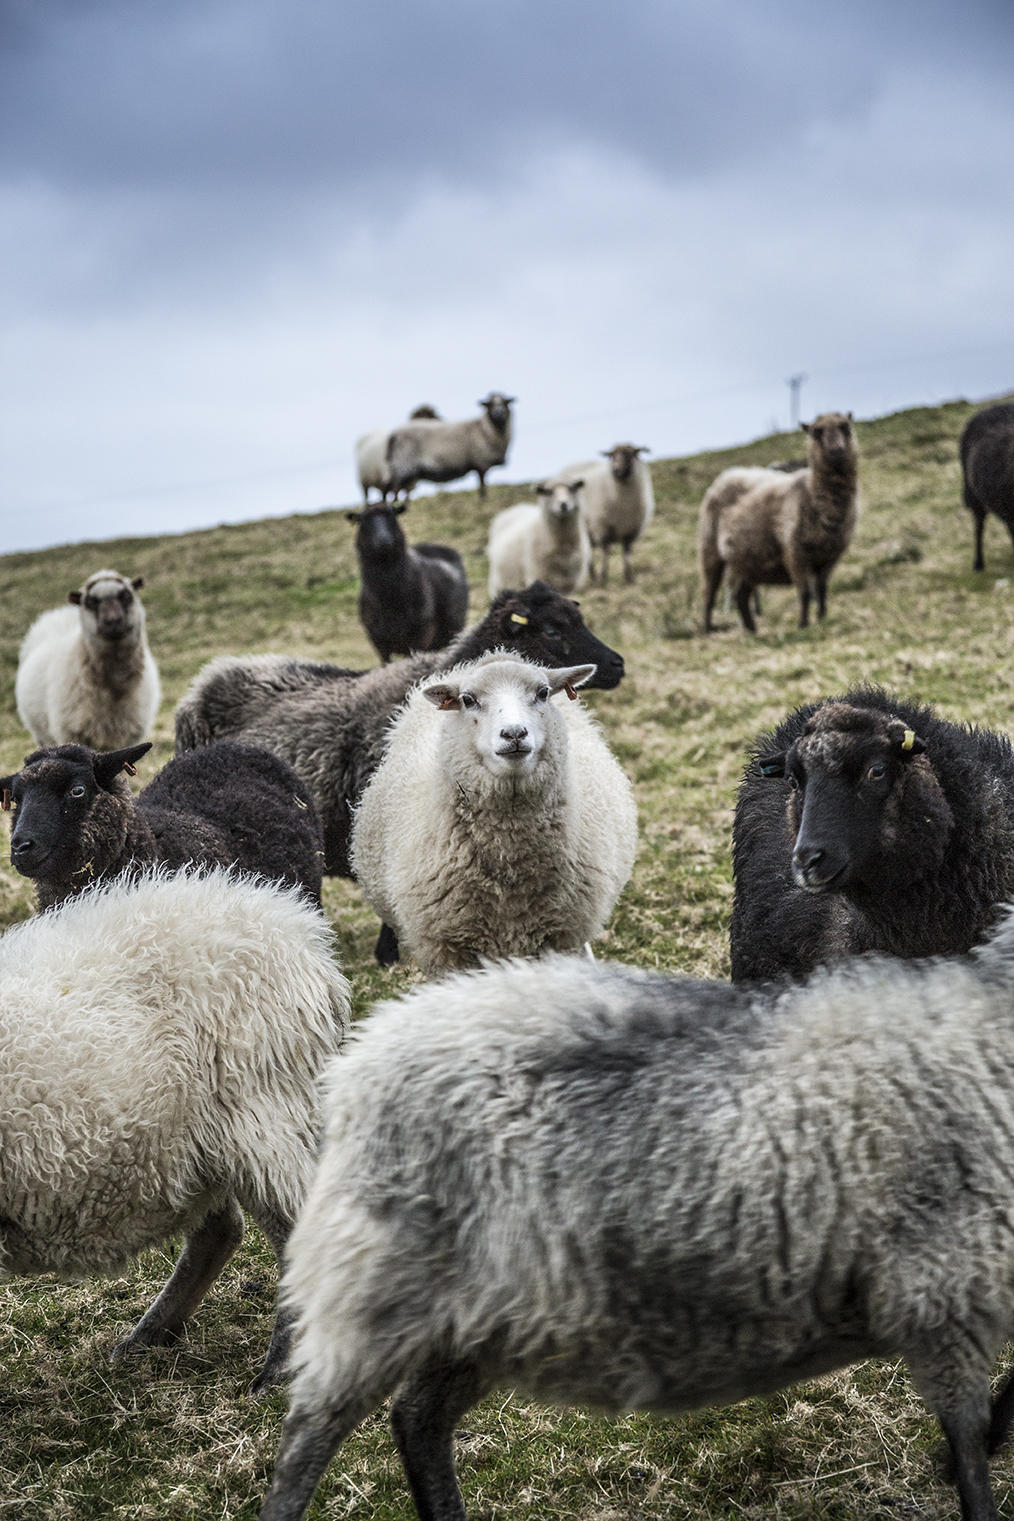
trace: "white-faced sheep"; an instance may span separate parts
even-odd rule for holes
[[[123,776],[150,747],[148,743],[102,754],[81,745],[47,747],[30,755],[21,771],[0,780],[4,808],[14,807],[10,860],[17,870],[34,881],[40,909],[48,908],[103,878],[157,864],[176,868],[192,863],[208,866],[235,866],[300,888],[319,905],[323,858],[320,823],[308,788],[285,761],[263,748],[223,741],[172,760],[134,799]]]
[[[1005,903],[1014,897],[1014,751],[1005,736],[947,722],[923,705],[909,702],[881,689],[864,687],[796,709],[772,732],[756,741],[739,791],[733,828],[734,900],[730,929],[732,976],[737,981],[799,977],[825,962],[871,951],[910,957],[963,952],[986,937]]]
[[[973,515],[975,527],[974,569],[979,572],[984,568],[983,549],[983,533],[986,516],[991,511],[1004,523],[1014,544],[1014,403],[1000,403],[984,409],[973,416],[962,430],[960,445],[964,504]]]
[[[790,584],[795,586],[799,601],[799,627],[808,626],[811,599],[816,598],[818,619],[825,617],[827,585],[831,571],[851,541],[858,514],[858,454],[851,414],[825,413],[804,428],[808,435],[807,469],[791,473],[765,468],[733,468],[720,473],[705,495],[700,512],[699,548],[704,606],[704,633],[712,631],[712,612],[723,575],[728,571],[741,621],[749,632],[757,631],[750,600],[757,586]]]
[[[462,974],[375,1010],[328,1072],[321,1162],[290,1242],[282,1299],[295,1315],[291,1405],[262,1521],[298,1521],[338,1443],[390,1394],[396,1441],[420,1517],[464,1521],[451,1447],[466,1410],[500,1385],[555,1403],[670,1413],[757,1396],[869,1357],[902,1357],[950,1443],[964,1521],[996,1521],[987,1458],[1005,1437],[1014,1401],[1010,1379],[991,1409],[990,1378],[1001,1345],[1013,1334],[1014,1184],[1009,1166],[1014,1110],[1014,920],[991,943],[967,958],[912,965],[887,959],[858,960],[780,994],[559,957]]]
[[[633,578],[630,555],[631,547],[653,518],[655,505],[650,469],[639,456],[649,451],[647,447],[621,442],[602,452],[605,458],[568,466],[561,476],[583,476],[581,507],[592,546],[601,550],[601,583],[607,583],[609,551],[612,545],[619,544],[622,548],[625,582],[630,583]],[[596,572],[593,557],[592,576]]]
[[[576,704],[562,709],[550,699],[566,689],[569,695],[594,672],[591,666],[543,669],[525,662],[493,655],[446,672],[415,690],[393,724],[385,755],[363,794],[353,820],[351,865],[371,906],[425,971],[432,973],[478,964],[480,959],[579,947],[601,933],[632,868],[636,847],[636,813],[630,785],[590,716]]]
[[[419,419],[399,426],[390,433],[387,446],[388,490],[394,496],[403,491],[407,498],[419,480],[446,482],[458,479],[475,470],[480,498],[486,496],[485,477],[489,469],[505,462],[512,435],[511,406],[516,399],[497,392],[491,392],[477,404],[482,409],[478,417],[457,421]]]
[[[387,463],[387,448],[391,429],[377,429],[357,438],[355,448],[358,474],[365,504],[369,505],[369,493],[372,488],[379,492],[381,501],[386,501],[391,492],[390,472]],[[409,415],[409,421],[422,419],[437,420],[440,416],[439,412],[428,404],[421,404]]]
[[[489,590],[491,597],[508,588],[526,586],[537,579],[547,582],[565,595],[580,590],[587,580],[591,563],[591,544],[582,511],[583,478],[576,476],[543,481],[536,488],[540,499],[538,503],[518,503],[498,513],[490,524],[487,551],[490,565]]]
[[[321,914],[294,890],[218,871],[154,875],[103,885],[0,936],[0,1260],[7,1273],[119,1273],[136,1254],[182,1231],[187,1238],[176,1269],[146,1314],[114,1351],[114,1358],[175,1339],[242,1239],[245,1209],[280,1255],[312,1170],[318,1132],[317,1075],[340,1044],[349,1009],[348,988],[331,955],[331,934]],[[258,1384],[274,1381],[283,1373],[288,1342],[285,1318],[279,1317]]]
[[[156,666],[145,636],[145,612],[137,595],[144,578],[129,580],[112,570],[100,570],[89,577],[81,588],[68,594],[73,607],[54,608],[40,615],[31,626],[21,646],[15,691],[18,714],[37,745],[78,743],[106,750],[138,742],[150,733],[160,701],[160,684]]]
[[[409,546],[397,517],[406,512],[406,505],[381,503],[345,515],[357,528],[355,544],[360,571],[359,616],[382,661],[387,662],[393,654],[407,654],[444,648],[463,629],[467,613],[469,590],[465,567],[459,552],[448,546],[423,542]]]

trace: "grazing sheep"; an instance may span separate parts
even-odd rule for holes
[[[909,957],[963,952],[987,936],[1005,901],[1014,898],[1014,751],[1005,736],[949,723],[927,708],[877,688],[864,687],[796,709],[771,733],[756,741],[739,791],[733,828],[734,902],[730,929],[732,973],[734,981],[803,976],[821,963],[871,950]]]
[[[579,495],[584,485],[584,479],[559,477],[539,483],[536,489],[541,499],[538,503],[518,503],[498,513],[490,524],[487,551],[490,563],[489,592],[491,597],[508,588],[527,585],[539,578],[566,595],[580,590],[587,580],[591,563],[591,545]]]
[[[455,548],[423,542],[409,547],[397,518],[407,510],[405,504],[380,503],[346,515],[348,520],[357,525],[356,546],[361,582],[358,604],[359,616],[383,663],[394,653],[403,654],[444,648],[463,628],[467,613],[469,590],[464,563]]]
[[[20,873],[34,880],[40,909],[46,909],[99,880],[156,863],[175,868],[189,864],[234,866],[301,888],[319,906],[322,871],[322,842],[320,825],[310,792],[288,764],[267,750],[227,740],[173,759],[134,799],[122,774],[152,747],[148,743],[104,754],[76,745],[43,748],[29,756],[22,771],[0,779],[3,808],[15,807],[10,860]]]
[[[372,487],[379,491],[381,502],[386,501],[391,492],[390,475],[387,465],[387,447],[390,429],[379,429],[360,436],[355,445],[358,474],[365,504],[369,506],[369,492]],[[409,421],[423,419],[438,420],[440,413],[429,404],[421,404],[410,414]]]
[[[794,584],[799,598],[799,627],[808,626],[811,597],[816,597],[818,619],[825,617],[828,576],[851,540],[858,513],[858,454],[851,414],[825,413],[803,428],[808,434],[807,469],[797,472],[758,468],[732,468],[721,473],[708,490],[701,506],[699,544],[704,603],[704,633],[712,632],[712,612],[723,575],[728,567],[742,624],[750,632],[757,631],[750,600],[758,585]]]
[[[451,1447],[464,1412],[496,1387],[508,1387],[550,1402],[669,1413],[761,1395],[868,1357],[902,1357],[950,1443],[964,1521],[995,1521],[987,1458],[1005,1437],[1014,1401],[1010,1379],[991,1410],[989,1378],[1002,1343],[1013,1334],[1014,1190],[1009,1160],[1014,1108],[1014,919],[990,943],[970,957],[915,966],[886,959],[853,962],[778,995],[560,956],[457,976],[376,1009],[327,1073],[322,1159],[291,1238],[281,1296],[295,1318],[291,1404],[262,1521],[298,1521],[339,1442],[390,1394],[395,1438],[420,1518],[464,1521]]]
[[[390,433],[387,448],[389,491],[395,498],[401,490],[408,497],[418,481],[446,482],[458,479],[473,470],[477,473],[479,496],[486,498],[485,476],[489,469],[505,462],[512,435],[511,405],[517,400],[497,392],[491,392],[477,404],[483,409],[478,417],[457,421],[419,419],[400,426]]]
[[[7,1273],[116,1274],[140,1252],[182,1231],[185,1246],[170,1280],[135,1328],[114,1348],[114,1359],[176,1338],[242,1239],[244,1208],[280,1254],[311,1175],[318,1130],[316,1075],[339,1047],[349,1010],[348,987],[331,956],[331,934],[321,914],[294,890],[220,871],[149,875],[103,885],[0,936],[0,1151],[0,1257]],[[257,1387],[282,1376],[289,1332],[284,1314],[276,1324]]]
[[[137,743],[151,732],[161,695],[157,668],[146,639],[144,608],[135,594],[144,584],[142,576],[130,580],[111,570],[100,570],[91,575],[80,589],[69,593],[70,606],[43,612],[31,626],[21,646],[15,691],[18,714],[37,745],[77,743],[105,749]]]
[[[583,475],[581,506],[592,547],[601,549],[601,584],[607,584],[609,550],[614,543],[622,546],[625,582],[630,583],[633,577],[630,555],[631,547],[652,519],[655,505],[650,469],[638,456],[651,451],[646,447],[620,442],[602,453],[605,458],[569,466],[561,475]],[[591,571],[593,578],[595,573],[594,556]]]
[[[263,745],[289,761],[310,789],[324,828],[325,872],[350,877],[348,853],[351,811],[384,752],[391,717],[417,681],[498,648],[516,656],[550,664],[595,662],[596,674],[588,685],[612,689],[624,676],[624,659],[589,632],[575,603],[538,581],[524,591],[504,593],[493,601],[485,617],[443,651],[418,655],[400,663],[363,672],[277,655],[221,657],[206,664],[182,699],[176,714],[176,745],[178,754],[227,736]]]
[[[960,445],[964,503],[975,519],[975,545],[973,569],[983,571],[983,530],[987,513],[992,512],[1004,523],[1014,544],[1014,403],[1001,403],[984,409],[973,416],[962,430]]]
[[[549,699],[565,689],[569,697],[595,670],[590,666],[543,668],[495,654],[458,667],[417,688],[393,723],[387,748],[354,813],[350,860],[368,902],[427,973],[475,965],[484,958],[578,948],[600,934],[632,869],[637,841],[636,813],[630,786],[592,719],[580,708],[562,710]]]

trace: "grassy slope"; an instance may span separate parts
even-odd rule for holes
[[[618,690],[589,697],[636,788],[642,828],[638,864],[600,952],[637,964],[727,976],[726,927],[731,894],[729,840],[732,805],[745,745],[795,704],[867,678],[935,703],[949,717],[1007,728],[1014,710],[1014,562],[1005,532],[993,521],[987,531],[987,572],[971,573],[971,520],[961,507],[956,439],[972,407],[959,402],[859,424],[865,509],[853,547],[832,581],[827,625],[800,633],[791,590],[767,590],[760,635],[752,641],[732,624],[706,641],[697,634],[696,508],[718,469],[802,452],[796,436],[654,465],[659,515],[636,552],[637,582],[587,590],[580,600],[589,625],[627,657],[629,676]],[[254,1233],[201,1312],[184,1347],[125,1369],[108,1369],[103,1354],[165,1279],[167,1254],[151,1253],[121,1281],[66,1287],[51,1282],[15,1284],[0,1333],[7,1376],[0,1397],[0,1517],[253,1517],[270,1468],[284,1397],[256,1406],[242,1393],[264,1344],[273,1283],[271,1263]],[[474,1412],[459,1443],[466,1500],[475,1518],[564,1516],[586,1521],[697,1517],[943,1517],[955,1514],[953,1494],[935,1478],[929,1455],[936,1435],[899,1368],[871,1364],[773,1398],[670,1422],[641,1417],[605,1422],[580,1413],[549,1412],[502,1396]],[[218,652],[280,649],[366,666],[375,659],[356,618],[352,529],[333,512],[157,539],[135,539],[0,558],[0,769],[15,769],[28,747],[12,705],[18,642],[32,617],[102,564],[145,577],[149,630],[166,688],[154,760],[169,758],[174,704],[202,663]],[[383,1419],[375,1416],[334,1465],[311,1514],[392,1520],[412,1513]],[[493,488],[485,508],[471,492],[442,493],[415,503],[407,523],[411,537],[453,541],[467,557],[476,615],[485,605],[483,543],[490,514],[520,496],[518,488]],[[331,883],[325,896],[360,1009],[416,980],[411,970],[378,971],[369,960],[375,926],[351,884]],[[0,870],[0,925],[24,916],[32,904],[26,885],[4,866]],[[1014,1466],[1000,1459],[996,1482],[1001,1508],[1014,1480]]]

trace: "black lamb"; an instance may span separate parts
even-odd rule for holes
[[[171,761],[134,799],[123,775],[152,747],[146,743],[106,753],[78,745],[48,746],[29,755],[22,770],[0,780],[4,808],[15,807],[10,861],[20,873],[34,880],[40,910],[58,903],[99,879],[118,875],[133,867],[163,864],[173,869],[191,863],[237,868],[300,887],[319,906],[323,862],[321,828],[310,793],[289,765],[264,749],[224,740]]]
[[[987,513],[992,512],[1004,523],[1014,544],[1014,403],[1000,403],[986,408],[974,415],[964,427],[960,440],[964,503],[975,519],[975,546],[973,568],[977,571],[984,569],[983,548],[983,530]]]
[[[459,553],[453,548],[428,542],[409,546],[399,520],[408,504],[380,502],[346,514],[347,520],[357,525],[355,545],[360,569],[359,616],[383,663],[393,655],[434,650],[445,647],[464,627],[467,613],[469,591],[465,566]]]
[[[1007,738],[984,729],[950,723],[923,706],[874,687],[865,687],[800,707],[754,745],[738,795],[733,832],[734,901],[730,931],[732,976],[735,981],[800,978],[821,964],[872,951],[910,957],[961,953],[983,940],[1014,893],[1014,752]]]

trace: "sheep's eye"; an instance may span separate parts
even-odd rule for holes
[[[801,777],[794,773],[789,772],[787,779],[791,791],[797,791],[802,790],[803,784]]]
[[[96,599],[91,596],[86,596],[84,600],[84,607],[88,610],[92,612],[96,611],[98,604]]]
[[[69,789],[69,796],[72,798],[81,798],[85,796],[86,789],[84,785],[80,784],[77,784]]]
[[[471,693],[465,692],[460,694],[460,700],[462,707],[467,710],[478,708],[478,701]]]
[[[879,761],[871,764],[867,770],[865,779],[868,781],[880,781],[886,774],[887,768],[885,762]]]
[[[549,695],[549,689],[547,685],[542,685],[537,690],[535,696],[537,702],[542,703],[547,702]]]

